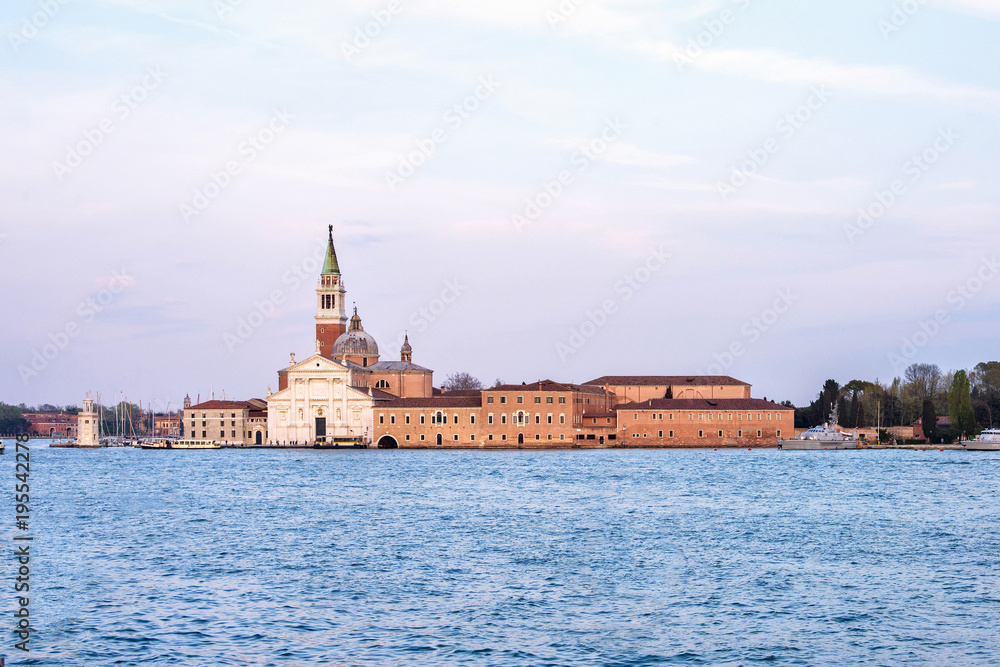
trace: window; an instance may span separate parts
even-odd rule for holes
[[[546,397],[546,403],[548,404],[552,404],[553,402],[553,397],[549,396],[550,397]]]
[[[553,439],[553,435],[551,433],[547,435],[547,439],[551,441]]]
[[[541,397],[539,396],[535,396],[534,399],[534,403],[536,404],[540,404],[541,402]]]
[[[728,415],[728,420],[731,421],[733,420],[733,415],[734,414],[730,413]]]
[[[738,430],[737,432],[737,436],[740,437],[744,436],[743,435],[743,431],[742,430]]]
[[[742,413],[737,413],[737,420],[742,420]]]
[[[494,416],[492,413],[488,415],[488,424],[492,425],[494,422]]]
[[[699,430],[698,432],[698,436],[699,438],[703,438],[704,436],[704,432],[703,430]]]
[[[453,437],[454,441],[458,441],[459,439],[459,435],[457,434],[456,433]]]
[[[502,404],[506,404],[506,396],[501,396],[500,399],[500,403]]]
[[[493,404],[494,400],[494,397],[492,396],[488,396],[487,399],[487,403],[489,404]]]
[[[425,424],[425,415],[423,414],[420,415],[420,420],[419,420],[421,425]]]
[[[231,432],[231,437],[234,438],[236,437],[236,431],[234,430],[232,431]]]
[[[673,438],[674,436],[674,431],[672,430],[671,429],[668,433],[670,438]]]
[[[761,430],[757,430],[757,436],[758,438],[762,437],[762,432]]]
[[[661,438],[663,437],[663,431],[661,430],[659,431],[658,432],[658,437]]]
[[[535,417],[535,424],[540,424],[541,422],[541,416],[540,414],[536,414]]]
[[[425,435],[423,434],[420,435],[420,440],[423,441],[425,440]]]
[[[501,440],[504,441],[506,441],[507,437],[506,434],[502,434],[501,436]]]
[[[777,413],[776,416],[776,420],[780,421],[781,419],[781,413]]]
[[[611,424],[611,418],[607,418],[606,420],[607,424]],[[661,414],[660,418],[661,416],[661,420],[662,419],[662,415]]]
[[[536,434],[535,436],[535,440],[540,440],[540,434]]]
[[[453,419],[453,423],[456,425],[459,424],[459,415],[457,414],[455,414]]]
[[[693,413],[689,413],[689,421],[693,421],[694,420],[694,416]]]
[[[379,423],[380,425],[384,424],[384,415],[380,414],[379,417]]]
[[[204,419],[202,422],[202,427],[205,427],[206,426],[206,422]]]
[[[756,417],[757,421],[762,421],[762,417],[761,413],[757,413]]]
[[[488,440],[491,441],[494,439],[493,436],[493,434],[489,434],[488,436]]]
[[[476,418],[474,414],[470,415],[470,424],[473,424],[473,426],[476,422]]]
[[[390,385],[388,381],[384,379],[380,379],[375,385],[375,389],[389,389]]]
[[[225,433],[224,431],[220,431],[220,438],[224,438],[225,437],[224,433]]]
[[[781,436],[781,429],[777,430],[776,435],[779,439]]]
[[[409,414],[405,414],[407,415],[404,415],[404,422],[407,426],[408,425],[411,423],[411,419]]]
[[[559,423],[561,424],[565,424],[565,416],[564,414],[560,414],[559,419]]]
[[[669,419],[672,420],[674,419],[674,414],[672,413],[669,414]]]
[[[507,415],[505,414],[501,414],[501,424],[506,424],[507,422]]]
[[[723,421],[723,414],[721,413],[718,414],[718,419],[719,421]]]
[[[702,421],[704,419],[704,415],[703,413],[699,413],[698,417],[699,421]]]
[[[523,396],[517,396],[517,403],[519,404],[523,404]]]
[[[723,437],[723,432],[724,431],[720,430],[718,432],[718,437],[722,438]]]
[[[405,440],[408,441],[410,440],[410,435],[408,434],[405,435]]]
[[[565,440],[565,434],[560,434],[560,440]]]
[[[476,438],[475,434],[471,434],[470,437],[470,441],[474,441],[473,442],[477,439]]]
[[[633,416],[633,418],[634,420],[638,420],[638,413],[634,413]]]
[[[206,431],[203,430],[202,433],[202,438],[206,438],[207,436]]]
[[[550,412],[547,416],[547,424],[552,424],[553,422],[553,416]]]
[[[566,398],[564,397],[559,397],[558,403],[561,404],[565,404],[566,402]]]
[[[766,413],[766,418],[769,422],[771,419],[772,413]]]

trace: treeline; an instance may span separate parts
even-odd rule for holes
[[[850,428],[908,426],[922,418],[929,437],[950,435],[972,437],[982,429],[1000,427],[1000,361],[978,363],[973,369],[944,372],[935,364],[913,364],[906,369],[902,378],[898,377],[889,382],[853,380],[842,386],[832,379],[825,382],[816,399],[808,407],[796,409],[796,427],[805,428],[823,423],[829,418],[836,403],[839,426]],[[935,433],[936,422],[943,416],[950,417],[952,433]]]
[[[101,420],[101,434],[106,435],[133,435],[141,436],[152,435],[153,431],[149,410],[134,403],[123,401],[115,405],[105,406],[94,404]],[[26,432],[30,427],[30,422],[22,416],[27,413],[50,412],[68,414],[78,414],[81,409],[77,406],[68,406],[62,407],[46,404],[35,406],[28,406],[23,403],[15,406],[0,402],[0,434],[12,434]]]

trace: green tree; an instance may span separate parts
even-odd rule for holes
[[[976,424],[971,395],[971,384],[965,370],[959,370],[954,375],[948,395],[949,414],[952,428],[962,437],[973,436],[976,429]]]
[[[933,442],[934,437],[937,433],[937,412],[933,400],[927,398],[923,400],[922,415],[922,428],[925,436],[929,442]]]
[[[985,424],[992,428],[1000,425],[1000,362],[992,361],[977,364],[971,373],[970,378],[972,386],[972,400],[977,419],[980,424]]]
[[[26,432],[30,426],[28,420],[24,419],[22,411],[20,407],[10,405],[0,402],[0,434],[9,435],[13,435]]]

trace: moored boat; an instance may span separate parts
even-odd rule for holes
[[[964,445],[966,450],[973,451],[1000,451],[1000,429],[986,429],[975,439],[967,441]]]
[[[181,449],[185,450],[198,449],[219,449],[222,447],[211,440],[184,439],[174,440],[175,441],[167,440],[140,444],[140,449]]]
[[[829,420],[820,426],[813,427],[790,439],[778,440],[779,449],[790,450],[841,450],[858,448],[858,437],[856,432],[847,432],[839,431],[837,427],[837,411],[836,406]]]

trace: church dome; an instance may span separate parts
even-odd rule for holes
[[[334,345],[332,358],[348,357],[378,357],[379,353],[377,343],[371,335],[364,331],[356,308],[351,320],[349,330],[336,339]]]

